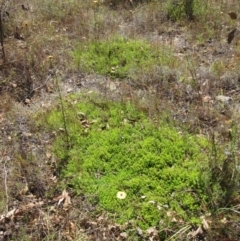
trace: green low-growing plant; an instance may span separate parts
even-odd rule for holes
[[[81,69],[88,72],[95,72],[104,75],[109,75],[116,78],[124,78],[135,72],[141,71],[145,69],[148,70],[152,66],[172,63],[174,58],[172,52],[165,47],[165,51],[152,46],[148,43],[144,41],[140,40],[136,40],[126,39],[122,37],[114,38],[109,40],[101,41],[95,40],[91,42],[84,43],[78,44],[78,46],[72,53],[74,63],[78,69]]]
[[[56,154],[67,162],[62,170],[62,174],[77,194],[83,194],[90,197],[92,204],[97,206],[99,211],[105,210],[118,222],[122,223],[132,220],[144,229],[153,226],[159,226],[161,222],[167,225],[183,221],[196,223],[201,215],[201,207],[205,205],[208,198],[205,191],[205,182],[201,173],[202,169],[206,165],[208,157],[205,151],[209,150],[209,143],[203,138],[197,137],[179,132],[170,124],[166,124],[163,120],[158,123],[153,122],[142,112],[129,103],[120,103],[107,101],[95,96],[72,96],[64,104],[69,138],[71,145],[66,151],[63,135],[61,131],[63,127],[61,108],[57,107],[45,115],[45,123],[52,129],[59,130],[54,147]],[[117,197],[119,190],[128,195],[123,199]]]
[[[214,74],[218,77],[220,77],[225,71],[225,63],[222,61],[214,61],[212,64],[212,65],[211,69]]]
[[[167,7],[167,15],[169,19],[174,20],[179,20],[185,17],[186,17],[191,20],[193,20],[194,14],[194,0],[170,0]]]
[[[207,14],[210,14],[209,10],[208,1],[196,0],[169,0],[166,5],[166,9],[168,18],[174,21],[177,21],[185,19],[192,20],[196,18],[201,21],[201,18],[206,18]],[[212,8],[211,11],[213,10]]]
[[[71,0],[67,2],[60,2],[55,0],[51,1],[47,0],[44,0],[40,2],[37,2],[38,10],[40,14],[40,17],[44,20],[58,20],[63,21],[69,16],[71,16],[72,12],[77,9],[77,6],[81,5],[82,7],[83,3],[77,2],[73,0]]]

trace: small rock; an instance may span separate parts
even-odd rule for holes
[[[229,104],[232,100],[232,98],[228,96],[221,95],[217,95],[219,96],[216,96],[216,100],[225,104]]]

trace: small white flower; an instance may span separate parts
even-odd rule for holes
[[[127,195],[126,192],[122,191],[118,191],[120,192],[117,192],[117,198],[120,199],[125,199]]]

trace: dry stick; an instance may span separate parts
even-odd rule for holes
[[[3,62],[6,63],[5,50],[4,50],[3,35],[4,35],[3,32],[2,17],[2,7],[1,5],[0,14],[0,41],[2,50],[2,54]]]
[[[6,163],[7,161],[5,157],[4,166],[4,183],[5,189],[6,203],[6,211],[8,214],[8,206],[9,200],[8,193],[7,178],[8,170],[7,172]]]
[[[183,234],[187,232],[191,227],[190,225],[187,225],[185,226],[179,230],[173,235],[168,239],[167,238],[168,241],[171,240],[175,239],[177,236]]]

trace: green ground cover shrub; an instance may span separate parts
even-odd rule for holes
[[[185,19],[192,20],[194,20],[197,16],[197,18],[201,18],[205,15],[208,10],[208,6],[207,1],[191,0],[170,0],[166,2],[166,9],[168,18],[174,21],[177,21]]]
[[[157,123],[152,122],[144,113],[136,109],[133,105],[107,101],[95,96],[72,96],[64,103],[69,137],[71,145],[66,149],[63,135],[61,131],[63,127],[62,114],[59,106],[46,114],[44,121],[49,128],[59,130],[54,146],[57,156],[67,161],[62,173],[64,177],[77,194],[83,194],[90,197],[93,204],[97,206],[99,211],[104,210],[108,212],[110,216],[120,223],[132,220],[143,229],[154,226],[173,224],[177,222],[198,222],[201,215],[201,208],[206,205],[207,199],[204,176],[202,171],[208,160],[209,143],[203,138],[197,137],[179,132],[172,126],[161,121]],[[122,199],[117,198],[117,194],[120,190],[127,194],[126,198]]]
[[[75,66],[79,69],[89,72],[96,72],[103,75],[109,75],[116,78],[123,78],[128,77],[130,73],[146,70],[147,71],[151,66],[155,65],[168,64],[168,62],[172,62],[172,58],[173,54],[165,47],[165,51],[160,51],[152,46],[148,43],[142,40],[134,40],[128,39],[121,37],[113,38],[109,40],[101,41],[95,40],[91,42],[78,44],[76,48],[72,53],[73,58]],[[169,61],[166,63],[164,62]]]

